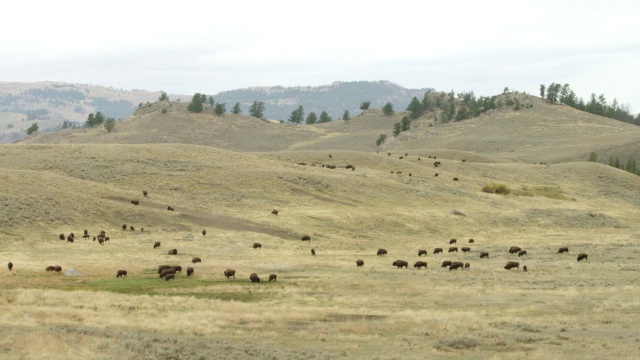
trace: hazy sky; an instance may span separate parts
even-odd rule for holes
[[[0,26],[0,81],[35,81],[44,80],[101,84],[127,89],[165,90],[170,93],[192,94],[200,91],[211,95],[221,91],[253,86],[325,85],[334,81],[387,80],[409,88],[433,87],[437,90],[474,91],[478,95],[496,95],[505,87],[536,94],[541,83],[569,83],[575,92],[586,99],[593,92],[629,105],[634,113],[640,112],[640,1],[542,0],[519,1],[467,0],[449,1],[285,1],[148,1],[50,1],[32,0],[4,2],[0,8],[4,14]]]

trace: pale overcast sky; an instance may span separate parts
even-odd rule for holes
[[[536,94],[540,83],[569,83],[575,92],[586,99],[593,92],[629,105],[633,113],[640,113],[640,1],[545,0],[405,1],[279,1],[125,1],[32,1],[3,1],[0,25],[0,81],[33,81],[46,80],[97,84],[127,89],[165,90],[170,93],[192,94],[198,92],[211,93],[252,86],[312,86],[328,84],[334,81],[387,80],[409,88],[433,87],[437,90],[474,91],[478,95],[496,95],[505,87]]]

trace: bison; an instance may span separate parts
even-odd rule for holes
[[[54,267],[54,271],[59,273],[60,272],[62,271],[62,267],[58,265],[55,265]]]
[[[68,242],[72,242],[73,244],[74,240],[74,236],[73,238],[70,234],[68,237],[67,235],[67,240]]]
[[[201,258],[197,257],[193,257],[192,259],[192,263],[201,263]]]
[[[135,228],[132,226],[130,226],[130,230],[133,231],[135,231]]]
[[[174,211],[174,208],[170,206],[168,206],[167,209],[169,211]]]
[[[435,161],[434,163],[434,167],[437,167],[442,164],[441,163],[440,161]]]
[[[362,267],[364,265],[364,261],[359,259],[355,261],[357,262],[356,263],[357,267]]]
[[[418,256],[422,256],[423,255],[427,256],[428,254],[427,250],[421,249],[418,252]]]
[[[127,271],[125,270],[118,270],[117,273],[117,278],[123,277],[127,277]]]
[[[527,272],[527,266],[525,266],[527,265],[523,266],[522,270],[523,272]]]
[[[55,270],[55,266],[47,266],[45,270],[45,271],[50,272],[56,271]]]
[[[259,243],[253,243],[253,249],[257,249],[262,247],[263,246]]]
[[[474,243],[474,239],[471,238],[471,240],[470,238],[468,242],[470,243]]]
[[[269,277],[269,282],[274,281],[278,280],[277,279],[277,274],[270,274]]]
[[[449,253],[454,252],[458,252],[458,248],[456,247],[450,247],[448,250]]]
[[[518,257],[524,256],[527,255],[527,251],[525,250],[520,250],[518,253]]]
[[[122,225],[122,230],[126,230],[127,229],[127,225],[125,224]]]
[[[443,253],[443,249],[441,248],[435,248],[433,252],[435,254],[439,253]]]
[[[470,263],[466,262],[468,263],[465,263],[464,268],[466,269],[470,268]]]
[[[569,250],[568,247],[560,247],[558,251],[558,253],[563,253],[567,252],[568,254]]]
[[[172,268],[170,265],[160,265],[158,268],[158,274],[161,274],[162,270]]]
[[[227,279],[231,277],[235,278],[235,275],[236,271],[232,269],[226,269],[224,272],[224,274]]]
[[[443,261],[441,265],[441,267],[447,267],[451,266],[452,262],[450,261]]]
[[[454,177],[453,180],[453,181],[457,181],[460,179],[458,177]]]
[[[393,262],[392,265],[397,267],[399,269],[403,267],[408,268],[408,262],[403,260],[397,260]]]
[[[301,239],[303,241],[309,241],[311,240],[309,235],[303,235]]]
[[[469,252],[471,251],[470,247],[463,247],[461,248],[462,252]]]
[[[154,243],[153,248],[155,249],[161,246],[161,242],[158,241]]]
[[[312,256],[315,256],[316,254],[315,249],[312,248],[311,251]]]
[[[137,200],[131,200],[131,203],[135,205],[139,205],[139,201]]]
[[[194,271],[195,270],[191,267],[189,267],[188,266],[187,271],[186,273],[188,277],[193,275]]]
[[[427,262],[422,261],[418,261],[414,264],[414,268],[420,269],[420,268],[424,267],[426,270],[427,266]]]
[[[88,234],[88,230],[86,228],[84,231],[83,238],[88,238],[91,236]]]
[[[458,268],[463,269],[464,267],[464,263],[462,262],[452,262],[449,268],[450,271]]]
[[[252,283],[257,283],[261,282],[261,281],[257,274],[255,273],[250,274],[250,277],[249,277]]]
[[[162,270],[160,274],[160,278],[162,278],[166,277],[166,275],[170,274],[174,274],[176,273],[175,269],[171,268],[166,268]]]
[[[277,209],[273,209],[271,212],[271,214],[276,215],[278,215],[279,211]]]
[[[65,240],[65,238],[66,238],[64,234],[60,234],[59,237],[60,240]]]
[[[176,272],[180,272],[182,271],[182,267],[179,265],[175,266],[170,267],[173,268]]]
[[[172,249],[168,251],[168,255],[177,255],[177,249]]]
[[[438,177],[439,175],[440,174],[436,173],[435,172],[434,177]]]
[[[588,255],[585,253],[580,253],[579,255],[578,253],[577,261],[579,261],[583,260],[587,261]]]
[[[484,251],[483,250],[480,254],[480,258],[489,258],[489,253]]]
[[[9,271],[12,271],[13,265],[12,261],[11,263],[10,261],[7,266],[8,266]]]
[[[165,281],[170,281],[168,280],[173,279],[175,282],[175,274],[166,274],[165,279]]]
[[[512,254],[517,253],[522,250],[520,247],[515,246],[511,246],[509,249],[509,253]]]
[[[450,239],[449,242],[449,244],[453,244],[457,243],[457,239]]]
[[[507,262],[504,268],[507,270],[509,270],[515,267],[519,269],[519,262],[518,262],[511,261]]]
[[[207,231],[203,229],[202,231],[202,235],[205,236],[207,232],[205,232]]]
[[[143,190],[143,194],[145,197],[149,194],[148,193],[146,190]]]
[[[387,250],[382,248],[381,248],[377,250],[377,255],[385,255],[387,254]]]

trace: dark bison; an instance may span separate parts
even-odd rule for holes
[[[169,269],[173,267],[169,265],[162,265],[158,267],[158,274],[162,274],[160,273],[165,269]]]
[[[523,272],[527,272],[527,266],[525,266],[527,265],[523,266],[522,270]]]
[[[442,164],[441,163],[440,161],[435,161],[434,164],[435,167],[437,167]]]
[[[175,269],[171,268],[165,268],[167,269],[163,269],[160,274],[160,278],[162,278],[166,277],[166,275],[170,274],[174,274],[176,273]]]
[[[458,252],[458,248],[456,247],[450,247],[448,250],[449,253],[454,252]]]
[[[155,242],[153,246],[154,250],[155,249],[161,246],[161,242],[157,241],[159,242]]]
[[[148,193],[146,190],[143,190],[143,194],[145,197],[149,194]]]
[[[94,243],[95,242],[97,238],[95,235],[93,238]]]
[[[91,236],[88,234],[88,230],[86,228],[84,231],[83,238],[88,238]]]
[[[382,248],[381,248],[377,250],[377,255],[385,255],[387,254],[387,250]]]
[[[397,260],[393,262],[392,265],[397,267],[399,269],[403,267],[408,268],[408,262],[403,260]]]
[[[399,159],[404,159],[404,156],[400,156]]]
[[[511,246],[509,249],[509,253],[512,254],[517,253],[522,250],[520,247],[515,246]]]
[[[460,262],[452,262],[449,268],[450,271],[458,268],[462,270],[464,267],[464,263]]]
[[[170,206],[168,206],[167,209],[169,211],[174,211],[174,208]]]
[[[560,247],[558,251],[558,253],[563,253],[567,252],[568,254],[569,250],[568,247]]]
[[[73,237],[70,235],[67,236],[67,241],[70,242],[74,243],[72,242],[74,242],[74,237]]]
[[[420,268],[424,267],[426,270],[427,266],[427,262],[422,261],[418,261],[414,264],[414,268],[420,269]]]
[[[355,166],[348,164],[350,165],[346,165],[345,168],[348,169],[352,168]]]
[[[435,248],[433,252],[435,254],[439,253],[443,253],[443,249],[441,248]]]
[[[259,243],[253,243],[253,249],[256,249],[261,248],[262,245]]]
[[[469,252],[471,251],[470,247],[463,247],[461,248],[462,252]]]
[[[436,173],[435,172],[434,177],[438,177],[439,175],[440,174]]]
[[[422,256],[423,255],[427,256],[428,254],[428,252],[426,250],[422,249],[421,248],[418,252],[418,256]]]
[[[127,229],[127,225],[125,224],[122,225],[122,230],[126,230]]]
[[[182,267],[179,265],[175,266],[170,267],[173,268],[176,272],[180,272],[182,271]]]
[[[583,260],[587,261],[588,255],[585,253],[580,253],[579,255],[578,253],[577,261],[579,261]]]
[[[524,256],[527,255],[527,251],[525,250],[520,250],[518,253],[518,257]]]
[[[276,215],[278,215],[279,211],[277,209],[273,209],[271,212],[271,214]]]
[[[193,257],[192,259],[192,263],[201,263],[201,258],[197,257]]]
[[[235,275],[236,271],[232,269],[226,269],[224,272],[225,277],[228,278],[232,277],[235,278]]]
[[[188,275],[186,276],[190,276],[193,275],[194,271],[195,270],[191,267],[188,267],[187,270],[186,274]]]
[[[172,249],[168,251],[168,254],[171,255],[177,255],[177,249]]]
[[[205,231],[207,230],[202,230],[202,235],[205,236],[207,232]]]
[[[466,262],[468,263],[465,263],[464,268],[466,269],[470,268],[470,263]]]
[[[487,252],[482,251],[480,254],[480,258],[489,258],[489,253]]]
[[[100,236],[98,237],[98,241],[100,245],[104,245],[105,238]]]
[[[166,274],[165,279],[165,281],[170,281],[168,280],[173,279],[175,282],[175,274]]]
[[[55,265],[54,267],[54,271],[59,273],[60,272],[62,271],[62,267],[58,265]]]
[[[60,240],[65,240],[65,238],[66,238],[64,234],[60,234],[59,237]]]
[[[261,282],[261,281],[257,274],[255,273],[250,274],[250,277],[249,277],[252,283],[257,283]]]
[[[303,236],[302,236],[301,240],[304,241],[309,241],[311,240],[309,235],[305,235]]]
[[[269,277],[269,282],[273,281],[277,281],[277,274],[270,274]]]
[[[518,268],[519,270],[519,262],[509,261],[507,263],[504,268],[507,270],[509,270],[513,268]]]
[[[135,205],[139,205],[139,201],[137,200],[132,200],[131,203]]]
[[[474,239],[469,239],[468,243],[469,242],[470,243],[474,243]]]
[[[316,254],[315,249],[312,248],[311,251],[312,256],[315,256]]]
[[[117,278],[123,277],[127,277],[127,271],[125,270],[118,270],[117,273]]]
[[[451,266],[452,262],[450,261],[443,261],[441,265],[441,267],[447,267]]]
[[[364,261],[359,259],[360,260],[356,260],[356,263],[357,267],[362,267],[364,265]]]
[[[135,231],[135,228],[132,226],[130,226],[130,230],[133,231]]]
[[[453,244],[457,243],[457,239],[450,239],[449,242],[449,244]]]
[[[460,179],[458,177],[454,177],[453,180],[453,181],[457,181]]]
[[[9,271],[12,271],[13,265],[12,261],[11,263],[10,261],[7,266],[8,266]]]
[[[45,271],[50,272],[56,271],[55,270],[55,266],[47,266],[45,270]]]

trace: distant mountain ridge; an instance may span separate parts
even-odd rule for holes
[[[331,84],[313,87],[309,86],[301,86],[289,87],[277,86],[253,87],[242,89],[224,91],[214,96],[215,101],[226,103],[229,110],[236,102],[240,102],[243,112],[247,113],[250,105],[255,101],[263,101],[265,105],[265,117],[270,119],[287,120],[292,112],[302,105],[307,116],[312,111],[318,115],[325,110],[334,120],[341,119],[346,109],[353,117],[361,112],[359,108],[362,102],[371,101],[370,109],[383,107],[388,101],[392,103],[396,111],[404,111],[414,96],[422,99],[426,91],[434,91],[430,88],[414,89],[408,89],[387,81],[362,81],[344,82],[336,81]]]

